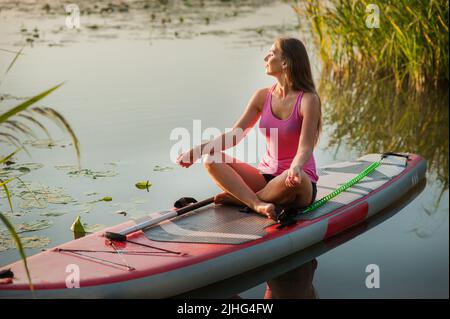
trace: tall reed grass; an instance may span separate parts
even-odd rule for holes
[[[302,0],[300,1],[291,1],[291,5],[302,21],[307,21],[306,25],[311,29],[315,43],[320,53],[325,71],[331,72],[337,80],[351,72],[360,71],[375,73],[380,79],[393,78],[397,92],[406,86],[420,92],[425,90],[427,86],[436,88],[448,85],[449,75],[449,35],[448,31],[449,17],[449,1],[423,0],[331,0],[327,1],[313,0]],[[376,5],[379,10],[379,27],[373,27],[373,17],[377,14],[370,5]]]

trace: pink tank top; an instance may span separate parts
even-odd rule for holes
[[[299,94],[292,112],[288,119],[284,120],[279,119],[272,113],[272,93],[275,88],[276,83],[269,91],[266,97],[259,124],[259,128],[266,139],[268,147],[266,152],[260,162],[257,168],[263,173],[278,176],[285,170],[289,168],[297,152],[301,131],[303,118],[299,116],[299,109],[301,102],[303,91]],[[303,169],[310,178],[312,182],[318,182],[318,177],[314,157],[312,156],[304,166]]]

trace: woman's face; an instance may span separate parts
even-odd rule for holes
[[[285,65],[281,55],[281,51],[273,44],[269,51],[269,52],[264,59],[265,63],[265,70],[266,74],[270,75],[274,75],[281,74],[284,70]]]

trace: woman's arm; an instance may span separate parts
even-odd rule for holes
[[[231,131],[224,133],[210,141],[201,144],[184,153],[180,154],[177,159],[177,163],[184,167],[189,167],[199,159],[203,155],[222,151],[235,146],[242,140],[259,119],[268,89],[267,88],[256,91],[248,103],[244,112],[233,127]]]
[[[222,151],[235,146],[246,136],[248,132],[257,122],[260,116],[267,92],[267,88],[265,89],[261,89],[255,92],[246,107],[244,112],[234,125],[231,131],[224,133],[210,141],[209,141],[197,146],[197,151],[201,151],[201,155],[208,154],[212,154],[217,151]]]
[[[300,182],[300,173],[303,167],[311,157],[313,153],[314,146],[317,130],[317,128],[321,114],[320,109],[320,102],[319,97],[315,94],[305,92],[301,102],[300,114],[303,118],[301,133],[298,146],[297,152],[291,164],[288,176],[287,185],[293,187],[294,185],[293,181]]]

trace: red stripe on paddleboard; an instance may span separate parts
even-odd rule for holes
[[[344,213],[329,219],[326,233],[324,239],[326,239],[334,235],[343,231],[348,228],[361,222],[365,220],[368,212],[368,202],[363,202],[362,204]]]

